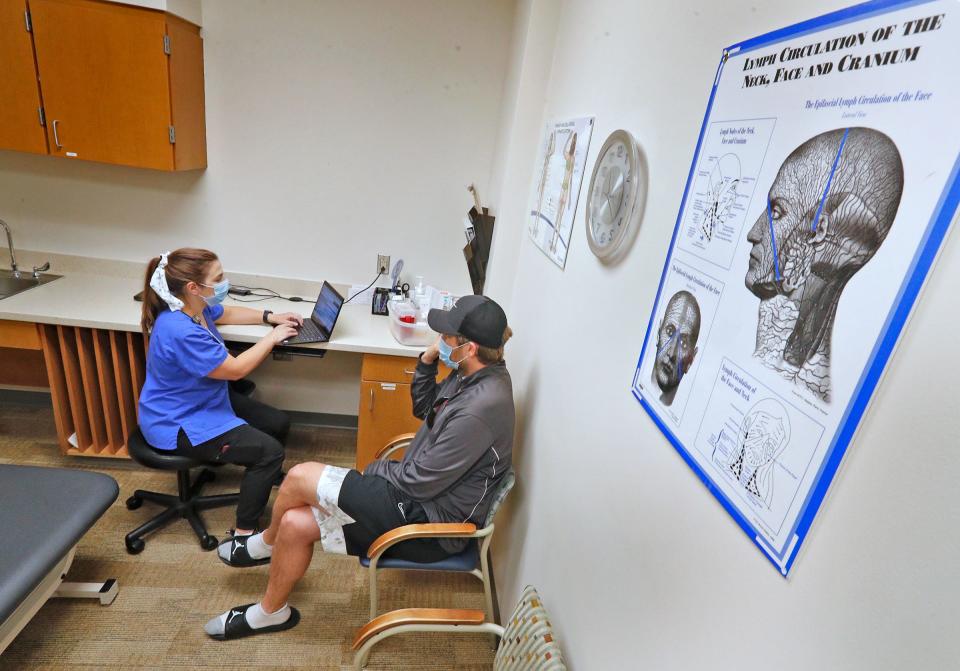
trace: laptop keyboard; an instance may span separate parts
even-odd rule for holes
[[[326,340],[323,333],[311,319],[306,319],[298,331],[297,335],[285,341],[285,344],[294,344],[302,342],[314,342]]]

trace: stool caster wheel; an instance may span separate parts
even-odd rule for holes
[[[206,535],[200,539],[201,548],[205,551],[208,551],[212,550],[218,546],[219,542],[217,538],[210,535]]]
[[[128,510],[136,510],[142,506],[143,500],[135,496],[130,496],[126,501],[126,506]],[[141,545],[141,551],[142,549],[142,543]]]
[[[144,550],[145,546],[145,542],[141,539],[127,539],[126,542],[126,548],[128,553],[133,555],[138,554]]]

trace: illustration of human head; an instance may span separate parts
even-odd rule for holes
[[[761,300],[755,355],[788,378],[799,381],[824,400],[830,401],[829,369],[830,337],[839,299],[848,281],[871,259],[886,238],[897,212],[903,188],[903,167],[898,148],[888,136],[874,129],[860,127],[832,130],[815,136],[794,149],[782,164],[764,202],[764,210],[746,236],[752,244],[745,280],[746,287]]]
[[[697,342],[699,335],[701,320],[700,308],[696,299],[689,291],[681,290],[673,295],[667,303],[657,334],[657,351],[653,368],[652,378],[662,391],[660,401],[666,405],[672,404],[682,378],[690,369],[697,353]]]
[[[739,438],[739,452],[729,466],[730,470],[747,492],[769,504],[772,496],[773,476],[773,463],[783,452],[790,440],[791,429],[788,414],[780,403],[772,399],[764,399],[757,403],[747,414],[741,424]]]

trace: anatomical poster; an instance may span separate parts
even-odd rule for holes
[[[960,195],[960,121],[960,5],[955,0],[885,1],[865,3],[736,44],[722,52],[633,380],[632,393],[718,501],[785,577],[789,572],[884,371],[954,217]]]
[[[582,117],[550,123],[546,126],[539,154],[528,219],[528,233],[538,247],[560,268],[564,268],[573,229],[579,194],[583,178],[594,122],[593,117]]]

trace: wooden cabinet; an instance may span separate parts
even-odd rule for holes
[[[0,71],[4,72],[0,78],[0,132],[0,148],[28,152],[47,154],[47,145],[41,115],[42,105],[30,34],[27,30],[27,11],[26,0],[1,0],[0,5]]]
[[[31,323],[0,320],[0,384],[31,387],[47,387],[47,377],[40,336],[37,325]]]
[[[32,35],[32,45],[10,56],[10,64],[19,72],[34,68],[39,75],[39,96],[44,112],[46,136],[39,151],[55,156],[171,171],[206,168],[202,41],[197,27],[179,18],[160,11],[93,0],[28,0],[30,33],[25,32],[23,16],[17,23],[21,32],[10,26],[6,13],[15,13],[5,6],[1,38],[15,38],[18,44]],[[0,128],[0,143],[9,148],[18,148],[1,140],[10,130]],[[0,53],[6,58],[10,46],[0,46]],[[19,0],[4,0],[1,5],[18,5]],[[33,106],[33,101],[24,101],[21,107]]]
[[[360,404],[358,418],[357,455],[356,468],[361,471],[373,460],[376,453],[392,438],[399,434],[418,431],[421,421],[413,416],[410,386],[415,370],[417,358],[365,354],[362,362]],[[439,379],[443,379],[450,371],[441,365]],[[399,458],[403,452],[395,452],[390,458]]]

